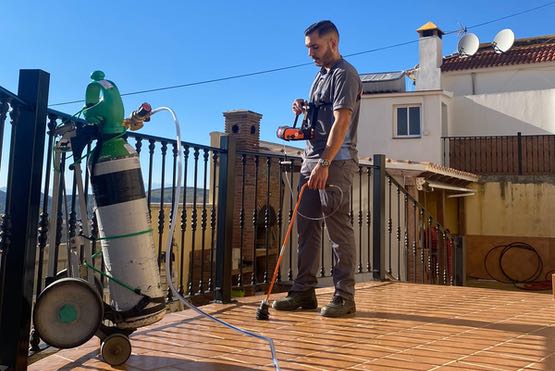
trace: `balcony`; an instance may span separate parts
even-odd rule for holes
[[[316,311],[280,312],[270,309],[270,321],[256,321],[255,311],[263,297],[258,296],[243,298],[232,304],[212,304],[202,307],[206,311],[232,324],[271,337],[275,343],[280,369],[286,370],[555,370],[555,306],[551,295],[541,293],[506,291],[467,287],[428,285],[394,282],[358,283],[356,301],[358,310],[355,316],[344,319],[332,319],[321,317]],[[269,348],[263,341],[237,333],[187,310],[169,314],[160,322],[139,330],[131,336],[133,352],[125,368],[131,370],[273,370]],[[94,338],[81,347],[59,351],[30,365],[29,370],[45,371],[63,369],[114,369],[100,360],[98,353],[99,339]],[[332,288],[317,289],[319,304],[324,305],[331,298]],[[285,294],[275,294],[274,298]]]

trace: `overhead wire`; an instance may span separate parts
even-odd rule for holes
[[[168,90],[201,85],[237,79],[272,73],[312,65],[312,62],[306,62],[292,65],[259,71],[205,80],[188,83],[135,91],[121,94],[121,97]],[[555,1],[551,1],[542,5],[527,9],[521,11],[497,18],[470,26],[464,27],[464,31],[476,28],[510,18],[525,14],[554,5]],[[419,39],[403,42],[385,46],[347,54],[343,55],[346,57],[351,57],[376,52],[407,45],[417,43]],[[67,101],[48,105],[51,107],[79,103],[85,102],[82,98],[78,100]],[[460,32],[460,29],[444,32],[447,35]]]

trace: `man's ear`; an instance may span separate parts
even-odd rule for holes
[[[332,36],[329,40],[330,42],[330,46],[334,51],[338,49],[338,39],[336,37]]]

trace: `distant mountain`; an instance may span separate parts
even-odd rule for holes
[[[160,202],[162,190],[160,189],[153,189],[151,192],[151,204],[159,204]],[[193,200],[195,192],[195,188],[191,187],[187,187],[185,193],[187,203],[193,203]],[[0,190],[0,214],[4,213],[6,204],[6,193],[4,190]],[[167,186],[164,190],[164,203],[171,203],[172,199],[172,188]],[[197,204],[201,204],[203,201],[203,197],[204,189],[200,188],[196,188],[196,200]],[[89,215],[92,214],[92,195],[89,195],[88,209]],[[68,209],[71,208],[71,201],[72,195],[67,195],[67,205]],[[48,212],[50,213],[52,205],[52,199],[49,195],[48,202]],[[180,202],[181,204],[183,201],[184,193],[182,187]],[[79,219],[79,206],[77,202],[76,207],[78,217]],[[210,195],[210,190],[206,189],[207,200]],[[41,193],[41,201],[43,197]],[[63,204],[62,207],[66,207]]]
[[[195,188],[191,187],[187,187],[185,193],[183,192],[183,188],[181,189],[180,200],[179,202],[182,203],[185,195],[186,198],[186,203],[193,203],[194,199],[195,192]],[[151,203],[160,203],[161,197],[162,189],[151,190]],[[167,186],[164,190],[164,203],[172,203],[172,188]],[[204,188],[196,188],[196,200],[197,204],[202,203],[204,195]],[[207,189],[206,191],[207,201],[210,196],[210,190]]]

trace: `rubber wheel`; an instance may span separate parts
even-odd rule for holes
[[[131,354],[131,344],[129,339],[126,335],[118,333],[110,335],[103,340],[101,346],[100,350],[102,357],[106,363],[112,366],[118,366],[124,364],[129,358]]]
[[[63,349],[76,347],[83,344],[94,336],[103,319],[103,303],[96,289],[85,280],[74,278],[62,278],[52,283],[41,292],[36,302],[33,314],[34,328],[46,343],[57,348]]]

